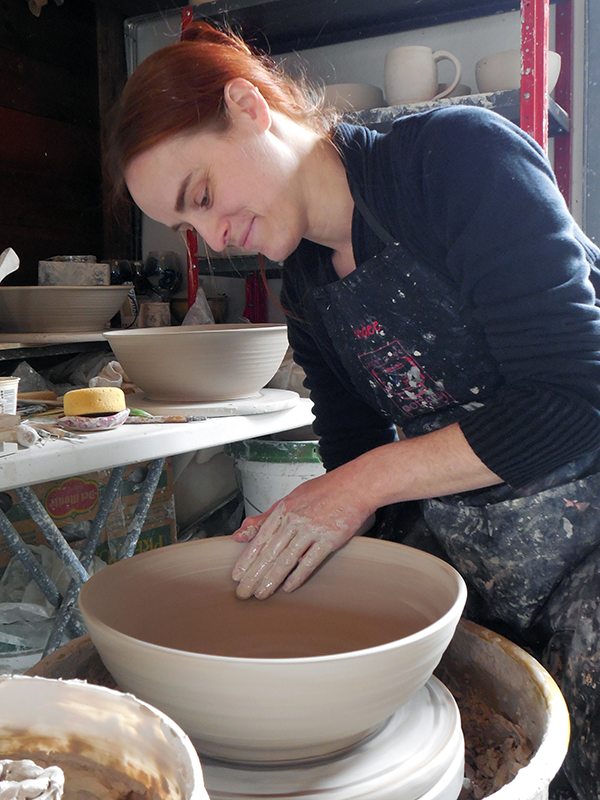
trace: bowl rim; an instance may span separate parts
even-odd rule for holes
[[[82,291],[99,290],[104,291],[108,290],[125,292],[130,290],[133,286],[122,284],[124,285],[94,285],[90,286],[56,285],[43,285],[21,286],[0,286],[0,293],[23,291],[47,290],[62,291]]]
[[[179,333],[184,334],[206,333],[210,334],[227,332],[235,333],[239,331],[258,330],[287,330],[287,325],[283,323],[210,323],[210,324],[166,326],[151,328],[147,328],[112,330],[104,332],[104,336],[108,339],[112,338],[116,339],[131,338],[138,336],[167,336]]]
[[[425,556],[427,560],[433,560],[443,567],[455,580],[457,590],[455,598],[448,610],[434,622],[411,635],[372,647],[319,656],[309,656],[289,658],[260,658],[225,656],[187,651],[155,644],[119,631],[111,627],[92,613],[80,607],[82,614],[89,617],[103,631],[108,631],[121,640],[151,648],[152,651],[167,654],[173,654],[195,660],[202,658],[214,663],[237,664],[292,665],[302,664],[306,665],[360,658],[395,649],[399,642],[410,645],[434,634],[448,624],[449,619],[456,616],[456,628],[467,598],[467,586],[462,576],[451,564],[425,551],[395,542],[358,537],[357,541],[367,541],[378,546],[398,546]],[[138,554],[137,558],[160,557],[161,548],[144,553]],[[181,543],[177,546],[197,546],[204,542],[211,542],[215,539],[205,539]],[[344,550],[352,540],[328,557],[324,563]],[[87,580],[80,589],[80,596],[86,593]],[[129,559],[115,563],[127,563]]]

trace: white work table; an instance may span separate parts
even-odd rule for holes
[[[300,398],[295,406],[272,412],[242,416],[215,417],[196,422],[155,424],[151,425],[123,425],[113,430],[82,434],[79,440],[60,439],[55,441],[46,440],[29,448],[20,448],[18,452],[0,458],[0,491],[22,487],[105,469],[152,460],[288,430],[309,425],[313,422],[312,404],[308,399]]]

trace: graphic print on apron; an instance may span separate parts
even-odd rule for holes
[[[407,351],[399,341],[395,340],[375,350],[358,355],[363,367],[382,387],[387,395],[406,417],[412,417],[453,404],[457,402],[447,391],[428,375],[412,354]]]

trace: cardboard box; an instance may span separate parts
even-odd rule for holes
[[[72,547],[79,549],[83,543],[86,529],[90,527],[98,507],[102,488],[108,482],[110,470],[101,471],[36,485],[31,487],[57,526],[63,533]],[[120,490],[111,509],[96,552],[97,556],[108,563],[115,561],[134,514],[147,468],[147,462],[126,467]],[[176,542],[175,509],[170,460],[166,460],[135,551],[137,553],[167,545]],[[10,497],[12,505],[5,514],[27,545],[47,544],[45,538],[33,521],[14,491],[1,493]],[[0,534],[0,576],[4,571],[13,554]]]

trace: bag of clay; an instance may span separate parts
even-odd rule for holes
[[[186,314],[181,324],[186,325],[215,324],[215,321],[202,286],[198,285],[195,301]]]

